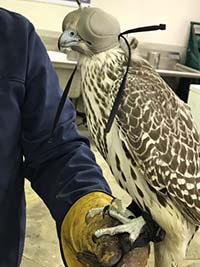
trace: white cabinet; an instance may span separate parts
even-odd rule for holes
[[[67,55],[56,51],[48,51],[48,54],[56,72],[58,76],[60,85],[62,89],[64,89],[69,78],[77,62],[75,61],[67,60]],[[81,93],[80,77],[80,73],[81,72],[77,71],[76,72],[73,79],[69,93],[69,97],[73,98],[77,98],[79,97]]]

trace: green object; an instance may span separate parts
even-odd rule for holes
[[[186,58],[186,65],[195,69],[200,70],[200,22],[191,22],[190,34],[189,38],[187,51]]]

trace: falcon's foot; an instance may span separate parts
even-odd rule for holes
[[[125,233],[129,233],[129,239],[131,243],[134,243],[135,241],[139,236],[143,227],[146,223],[142,216],[137,218],[135,218],[134,214],[129,211],[128,209],[124,209],[122,206],[121,201],[117,199],[110,205],[103,208],[99,208],[93,209],[90,210],[86,217],[86,222],[88,221],[90,217],[93,217],[98,214],[102,214],[104,216],[106,214],[118,220],[122,224],[117,226],[108,228],[100,229],[95,232],[95,237],[98,238],[104,235],[110,235],[112,236],[118,234]]]

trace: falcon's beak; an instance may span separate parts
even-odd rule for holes
[[[80,38],[74,30],[68,29],[69,30],[65,30],[61,35],[58,40],[58,49],[61,51],[65,51],[67,47],[68,48],[70,47],[72,48],[78,45],[78,44],[81,40]]]

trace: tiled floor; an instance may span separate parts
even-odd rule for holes
[[[26,243],[23,260],[21,267],[63,267],[59,251],[59,247],[56,235],[55,226],[54,222],[50,216],[49,212],[42,202],[37,196],[31,189],[29,184],[27,182],[26,186],[27,202],[27,228]],[[98,162],[102,168],[105,176],[107,178],[115,196],[122,199],[126,203],[130,200],[129,196],[124,192],[121,189],[115,182],[113,177],[106,163],[102,158],[98,152],[94,149],[96,157]],[[198,233],[192,243],[188,253],[188,259],[194,259],[194,263],[191,267],[200,267],[200,233]],[[148,267],[153,267],[153,256],[151,255],[149,262]]]

